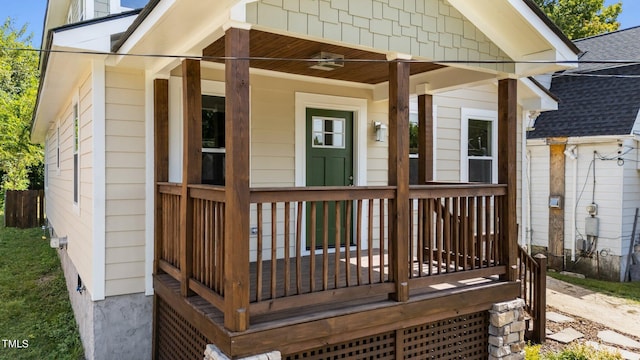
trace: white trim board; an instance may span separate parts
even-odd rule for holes
[[[354,163],[354,186],[363,186],[367,185],[367,132],[368,122],[367,105],[368,107],[367,99],[343,97],[337,96],[296,92],[295,95],[295,186],[306,186],[306,140],[305,132],[306,124],[306,108],[313,108],[333,110],[349,111],[354,113],[353,127],[354,141],[353,153]]]
[[[483,120],[492,122],[492,146],[493,152],[492,156],[493,160],[492,167],[492,182],[497,184],[498,176],[497,170],[498,132],[498,115],[497,111],[492,110],[465,108],[461,108],[461,119],[460,156],[460,181],[464,182],[468,182],[468,123],[469,119]]]
[[[104,300],[106,290],[106,105],[106,81],[104,61],[94,60],[92,63],[93,127],[93,190],[94,194],[93,205],[93,282],[94,286],[91,295],[92,301]]]

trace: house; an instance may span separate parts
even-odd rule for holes
[[[277,350],[286,358],[319,358],[352,352],[388,357],[416,356],[435,347],[448,356],[487,358],[488,312],[492,305],[517,298],[519,291],[515,266],[522,183],[517,171],[522,163],[523,116],[556,107],[555,99],[528,76],[565,69],[578,51],[529,0],[493,0],[491,4],[461,0],[224,0],[152,0],[141,10],[123,11],[117,0],[108,1],[109,14],[98,13],[99,0],[50,1],[48,6],[40,88],[32,126],[32,141],[45,143],[47,210],[53,234],[69,241],[59,252],[88,358],[201,358],[208,343],[232,359]],[[409,185],[409,118],[419,122],[418,185]],[[459,345],[443,347],[428,329],[446,327]]]
[[[531,207],[525,211],[531,219],[527,242],[535,249],[546,251],[550,263],[556,268],[579,272],[591,276],[617,281],[625,280],[633,243],[637,238],[635,210],[640,206],[640,176],[638,162],[638,137],[640,114],[640,68],[639,64],[619,63],[614,61],[640,59],[640,26],[574,41],[581,50],[580,59],[584,61],[578,68],[554,74],[550,89],[559,99],[558,111],[542,113],[528,133],[527,145],[529,162],[527,176],[531,185]],[[590,63],[604,60],[610,63]]]

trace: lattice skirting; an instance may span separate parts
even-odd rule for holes
[[[211,343],[205,336],[167,304],[161,297],[156,296],[157,315],[156,322],[156,358],[159,360],[182,360],[203,359],[206,346]]]
[[[489,321],[488,312],[484,311],[460,316],[422,325],[376,335],[283,356],[284,359],[291,360],[301,359],[324,360],[351,359],[359,360],[380,359],[396,359],[396,352],[402,352],[401,357],[405,359],[488,359],[488,333]]]
[[[323,360],[351,359],[355,360],[386,359],[393,360],[397,358],[410,359],[488,359],[488,339],[489,315],[487,311],[482,311],[425,324],[378,334],[290,354],[283,354],[283,359],[292,360],[302,359]],[[201,332],[173,309],[156,294],[156,358],[160,360],[202,359],[206,345],[212,343]]]

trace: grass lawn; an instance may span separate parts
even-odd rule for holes
[[[63,274],[56,251],[50,248],[47,240],[42,239],[43,232],[39,228],[23,230],[4,227],[4,220],[0,215],[0,359],[83,359],[83,352],[81,343],[70,304]]]
[[[592,279],[583,279],[575,277],[563,275],[550,271],[546,274],[556,279],[560,280],[586,288],[593,291],[631,300],[640,303],[640,282],[625,282],[625,283],[605,281]]]

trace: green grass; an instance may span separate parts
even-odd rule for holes
[[[47,240],[42,239],[43,232],[39,228],[23,230],[4,227],[4,219],[0,217],[0,359],[83,359],[83,350],[69,300],[63,273],[55,250],[50,248]],[[18,340],[22,348],[10,347],[8,342],[3,340]]]
[[[591,279],[584,279],[563,275],[553,272],[547,272],[548,275],[556,279],[580,286],[590,290],[637,302],[640,302],[640,282],[628,282],[622,283]]]

